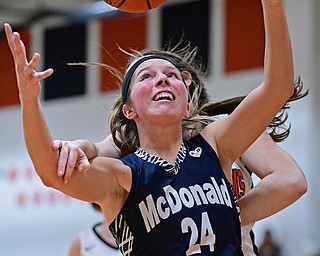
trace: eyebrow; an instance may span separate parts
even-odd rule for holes
[[[139,66],[141,64],[145,61],[151,59],[161,59],[166,60],[171,63],[175,66],[175,64],[168,58],[164,56],[158,55],[148,55],[144,56],[139,59],[128,68],[127,72],[124,77],[122,84],[122,89],[121,91],[122,101],[125,105],[127,101],[127,96],[131,79],[135,71]]]
[[[149,69],[153,67],[151,66],[147,66],[143,68],[137,71],[139,72],[136,73],[136,77],[141,73],[144,71],[148,70]],[[169,70],[173,70],[179,73],[180,73],[179,69],[177,67],[171,66],[164,66],[165,68]]]

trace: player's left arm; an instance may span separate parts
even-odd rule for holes
[[[253,172],[261,179],[259,183],[243,197],[238,202],[240,206],[243,225],[263,219],[276,213],[287,207],[299,199],[307,190],[307,184],[306,179],[300,167],[290,155],[276,144],[268,134],[267,132],[264,132],[249,148],[240,158],[241,162]]]

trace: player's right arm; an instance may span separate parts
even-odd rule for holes
[[[5,24],[5,30],[9,46],[13,56],[19,92],[19,96],[21,107],[22,120],[25,143],[30,157],[37,173],[44,185],[54,188],[70,196],[85,201],[98,203],[102,208],[109,207],[108,213],[112,218],[117,214],[125,200],[131,185],[131,172],[129,167],[125,165],[120,160],[111,158],[95,158],[90,165],[90,172],[74,172],[72,179],[67,184],[60,176],[56,175],[56,171],[59,155],[57,151],[52,150],[52,143],[53,139],[45,118],[40,101],[41,81],[53,74],[53,70],[49,69],[42,71],[35,71],[40,59],[40,54],[34,54],[30,61],[27,59],[25,46],[21,40],[18,32],[13,33],[9,24]]]

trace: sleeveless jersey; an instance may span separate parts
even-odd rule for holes
[[[135,152],[121,159],[132,170],[132,186],[126,202],[117,217],[110,225],[110,229],[116,239],[122,254],[131,256],[140,255],[156,256],[209,255],[230,256],[243,255],[241,248],[241,236],[239,214],[239,208],[236,203],[232,189],[225,176],[215,152],[203,137],[199,134],[189,140],[182,143],[174,165],[159,157],[149,154],[140,148]]]
[[[80,255],[83,256],[95,256],[99,255],[100,256],[104,255],[109,256],[121,256],[120,249],[116,248],[111,245],[100,236],[96,230],[97,227],[103,223],[98,223],[93,227],[87,230],[80,232],[79,236],[80,242]]]

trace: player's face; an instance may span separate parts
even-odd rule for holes
[[[137,114],[141,117],[145,116],[146,117],[150,116],[175,117],[181,119],[188,115],[188,90],[184,81],[181,73],[173,64],[168,61],[160,59],[152,59],[144,62],[137,68],[131,80],[132,86],[130,95],[131,103]]]

